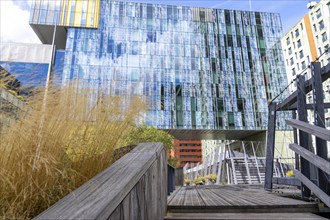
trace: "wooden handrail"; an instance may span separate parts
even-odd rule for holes
[[[329,141],[330,141],[330,131],[327,129],[304,122],[300,121],[296,119],[292,119],[290,120],[286,120],[287,124],[292,126],[307,133],[314,135],[324,140]]]
[[[330,207],[330,197],[317,186],[311,181],[307,178],[300,172],[296,170],[294,170],[295,176],[297,178],[307,186],[315,195],[329,207]]]
[[[330,162],[318,156],[311,152],[296,144],[290,144],[289,147],[292,150],[310,162],[328,174],[330,174]]]
[[[159,143],[145,143],[137,145],[137,147],[83,185],[71,193],[51,207],[36,217],[35,219],[131,219],[162,219],[165,215],[167,204],[167,155],[163,144]]]

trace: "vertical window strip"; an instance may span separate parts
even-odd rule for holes
[[[29,23],[32,23],[33,21],[34,16],[35,12],[36,5],[36,1],[33,1],[31,8],[29,20]]]
[[[75,17],[76,1],[77,0],[71,0],[70,3],[71,1],[71,6],[69,12],[70,16],[68,20],[68,24],[69,22],[68,26],[74,26]]]
[[[95,1],[93,0],[90,1],[91,3],[89,10],[90,8],[90,18],[89,16],[90,23],[90,27],[94,27],[94,23],[95,9]]]
[[[86,27],[87,26],[86,23],[87,18],[88,14],[87,11],[88,13],[88,2],[87,0],[83,0],[82,10],[81,25],[82,27]]]
[[[85,1],[81,0],[76,0],[75,8],[74,17],[74,21],[73,26],[78,27],[82,27],[81,24],[82,14],[83,6],[83,2]]]
[[[65,0],[67,1],[65,11],[65,17],[63,25],[68,26],[70,25],[70,16],[71,6],[72,0]]]
[[[65,26],[66,24],[67,15],[68,5],[68,0],[62,0],[62,4],[60,5],[62,5],[61,14],[61,20],[60,24]]]
[[[91,22],[92,18],[90,17],[92,17],[93,7],[93,2],[92,0],[88,0],[87,10],[86,23],[86,27],[91,27]]]
[[[98,26],[99,19],[100,9],[100,0],[92,0],[95,1],[94,15],[94,19],[92,27],[97,28]]]

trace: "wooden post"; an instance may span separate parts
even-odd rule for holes
[[[295,155],[295,169],[298,170],[300,169],[299,162],[299,156],[296,152]],[[297,128],[294,127],[293,130],[294,139],[294,143],[296,143],[297,145],[298,141],[298,135]],[[297,115],[295,110],[293,110],[292,113],[292,118],[295,119],[297,118]]]
[[[297,104],[298,118],[300,121],[307,122],[307,111],[306,107],[305,80],[305,76],[302,75],[297,77]],[[300,159],[301,163],[300,165],[301,169],[301,173],[307,178],[310,179],[310,165],[308,161],[302,157]],[[300,130],[299,131],[299,145],[309,150],[309,146],[308,145],[309,141],[309,137],[307,133]],[[302,197],[303,199],[307,199],[310,197],[311,193],[310,189],[302,183],[301,193],[302,191]]]
[[[324,98],[322,84],[321,71],[321,67],[319,62],[312,62],[311,65],[312,84],[313,94],[314,117],[314,123],[315,125],[320,127],[325,128],[325,121],[324,102]],[[327,160],[327,142],[324,140],[320,138],[316,137],[316,154],[322,158]],[[320,169],[318,169],[318,184],[321,190],[322,190],[328,194],[330,194],[329,186],[328,188],[327,186],[329,185],[328,176]]]
[[[265,180],[264,189],[270,191],[272,190],[273,167],[274,153],[275,138],[276,120],[276,102],[272,102],[269,104],[268,121],[267,139],[266,158],[266,167]]]

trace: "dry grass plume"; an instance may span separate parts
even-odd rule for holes
[[[47,101],[45,107],[42,95],[33,98],[26,109],[22,111],[18,119],[1,134],[0,157],[0,218],[9,219],[29,219],[37,215],[51,205],[108,166],[113,162],[113,152],[120,142],[122,138],[134,125],[136,120],[144,110],[145,104],[140,98],[112,97],[98,94],[93,90],[80,90],[75,86],[70,86],[60,91],[52,91],[48,93]]]

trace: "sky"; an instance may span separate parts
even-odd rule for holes
[[[215,8],[239,10],[247,10],[280,13],[282,21],[283,31],[283,35],[301,19],[308,11],[307,7],[306,7],[309,0],[234,0],[157,0],[131,0],[129,1],[163,4],[190,6],[195,6],[211,8]],[[29,11],[33,0],[0,0],[0,43],[9,42],[36,43],[41,43],[29,25]]]

